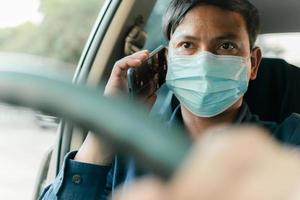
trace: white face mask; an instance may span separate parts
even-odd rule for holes
[[[188,55],[177,55],[168,58],[168,70],[166,78],[166,85],[170,88],[181,103],[191,112],[197,116],[202,117],[213,117],[223,112],[231,106],[241,98],[247,90],[248,86],[248,74],[247,59],[243,57],[223,55],[215,55],[209,52],[202,52],[198,54],[190,56]]]

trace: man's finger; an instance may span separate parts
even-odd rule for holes
[[[112,74],[116,76],[121,76],[130,68],[139,67],[142,63],[144,61],[148,58],[148,54],[147,51],[142,51],[144,52],[139,52],[130,56],[128,56],[116,62],[113,68]]]

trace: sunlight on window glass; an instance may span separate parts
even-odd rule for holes
[[[29,22],[36,23],[40,23],[42,19],[42,15],[41,14],[38,10],[39,6],[39,0],[9,0],[11,1],[4,0],[0,0],[0,27],[13,27],[29,21]]]

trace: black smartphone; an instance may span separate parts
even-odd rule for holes
[[[166,48],[161,45],[150,53],[149,58],[144,62],[143,62],[141,66],[137,68],[131,68],[127,71],[128,85],[129,92],[130,96],[134,98],[138,98],[147,99],[155,95],[155,93],[161,86],[165,81],[167,70],[166,52]]]

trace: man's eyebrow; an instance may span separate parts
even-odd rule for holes
[[[217,41],[229,39],[230,40],[234,40],[238,38],[238,35],[234,33],[229,32],[227,33],[223,33],[218,36],[214,37],[213,40]],[[175,36],[174,35],[175,39],[184,40],[198,41],[202,39],[200,37],[189,34],[183,33],[184,34],[179,34]]]
[[[201,39],[199,37],[188,34],[178,34],[180,35],[176,35],[175,38],[176,39],[181,39],[182,41],[182,39],[186,40],[190,40],[197,41]]]
[[[228,39],[233,40],[238,38],[238,35],[234,33],[227,33],[220,35],[214,38],[213,40],[219,41],[220,40],[224,40]]]

